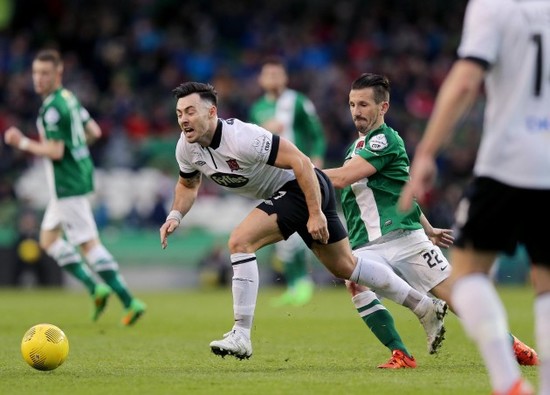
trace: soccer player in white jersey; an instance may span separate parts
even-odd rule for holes
[[[427,334],[441,331],[443,322],[430,298],[413,289],[384,265],[353,257],[346,232],[337,213],[334,189],[327,176],[321,171],[314,168],[309,158],[292,143],[258,126],[235,119],[221,120],[217,114],[217,93],[212,85],[196,82],[186,82],[175,89],[177,119],[182,132],[176,147],[176,157],[180,171],[171,211],[160,230],[161,246],[167,248],[167,237],[174,232],[195,201],[203,174],[229,192],[263,200],[232,232],[228,242],[233,270],[232,286],[234,317],[234,327],[220,339],[210,343],[211,351],[220,356],[231,355],[240,359],[252,356],[251,332],[258,291],[259,279],[256,251],[262,247],[282,240],[297,232],[306,244],[334,276],[370,286],[397,303],[407,300],[411,309],[422,319]]]
[[[119,271],[118,263],[101,242],[88,198],[94,187],[93,180],[94,167],[87,145],[101,136],[101,129],[73,93],[62,86],[63,63],[58,51],[47,49],[41,51],[36,55],[32,65],[32,77],[35,90],[43,99],[37,122],[37,126],[40,133],[40,141],[35,141],[25,137],[17,127],[10,127],[4,135],[6,143],[34,155],[45,158],[48,185],[51,197],[42,221],[40,235],[40,245],[61,267],[84,285],[92,297],[94,304],[92,319],[97,320],[104,310],[113,290],[126,310],[122,320],[123,325],[133,325],[147,309],[144,303],[133,297]],[[82,255],[103,281],[99,282],[95,279]],[[75,247],[80,247],[80,254]]]
[[[534,307],[536,343],[539,355],[539,394],[550,394],[550,254],[547,232],[541,231],[550,221],[550,0],[470,0],[466,10],[461,42],[458,49],[459,57],[442,86],[424,135],[417,147],[411,170],[411,179],[401,193],[400,207],[404,210],[410,209],[414,197],[422,198],[436,177],[435,157],[461,117],[474,102],[484,81],[487,97],[483,133],[474,170],[474,179],[459,204],[456,214],[456,240],[450,259],[453,265],[451,299],[466,331],[476,343],[487,368],[494,394],[533,394],[532,386],[523,378],[508,343],[506,311],[488,275],[498,251],[512,253],[518,243],[523,243],[530,257],[535,298]]]

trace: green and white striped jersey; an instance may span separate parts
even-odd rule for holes
[[[405,149],[403,140],[395,130],[384,124],[378,128],[359,138],[351,145],[346,154],[346,161],[358,155],[367,161],[378,171],[370,177],[359,180],[353,184],[342,189],[341,194],[341,202],[348,229],[349,237],[352,249],[358,248],[388,233],[399,229],[406,230],[414,230],[423,228],[420,222],[421,211],[416,202],[413,209],[405,214],[396,209],[402,186],[409,180],[409,160]]]
[[[46,160],[47,175],[51,193],[59,198],[82,195],[93,191],[93,165],[86,141],[84,126],[91,119],[87,110],[83,108],[77,98],[69,91],[61,87],[49,95],[43,102],[38,114],[37,126],[42,139],[63,141],[65,145],[64,154],[60,160]]]
[[[318,157],[323,158],[326,150],[326,141],[321,123],[312,102],[304,95],[292,89],[286,89],[277,100],[272,100],[265,95],[255,102],[251,108],[250,113],[250,122],[254,123],[261,126],[267,121],[271,119],[276,119],[284,125],[284,130],[280,136],[291,141],[304,153],[310,157]]]

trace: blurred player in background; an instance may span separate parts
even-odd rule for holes
[[[445,301],[450,301],[450,284],[448,278],[451,272],[451,266],[439,247],[448,247],[453,244],[452,230],[434,228],[414,202],[414,209],[406,213],[400,212],[397,205],[402,187],[409,178],[409,161],[403,140],[398,133],[385,123],[385,116],[390,106],[390,82],[386,77],[376,74],[364,73],[352,83],[349,98],[349,108],[358,133],[357,139],[348,149],[343,167],[325,170],[336,188],[342,188],[341,200],[353,253],[367,260],[374,260],[390,267],[415,289],[425,294],[429,293]],[[393,354],[387,365],[397,367],[407,367],[411,365],[410,356],[401,341],[388,342],[387,336],[378,336],[386,333],[376,329],[386,322],[390,322],[389,327],[394,328],[393,319],[377,298],[375,294],[367,288],[347,281],[346,285],[353,295],[352,299],[361,317],[383,344],[387,344]],[[518,362],[523,365],[533,365],[537,363],[537,353],[510,334],[510,343],[514,349]],[[439,339],[428,344],[428,351],[433,354],[443,338],[442,332]],[[392,338],[397,339],[397,332],[393,328]]]
[[[45,49],[37,53],[32,64],[32,76],[35,92],[42,97],[43,102],[38,115],[37,125],[40,135],[40,141],[35,141],[25,137],[19,129],[13,126],[6,131],[4,138],[6,143],[21,150],[46,159],[47,181],[51,197],[42,221],[39,239],[40,245],[63,269],[83,284],[91,295],[94,305],[92,318],[95,322],[104,310],[110,295],[114,291],[122,303],[126,311],[122,319],[123,325],[132,325],[145,311],[146,307],[143,302],[133,297],[119,271],[118,263],[100,241],[96,225],[87,195],[93,192],[93,174],[94,168],[87,145],[101,136],[101,129],[74,95],[62,86],[63,62],[57,50]],[[90,269],[90,265],[103,281],[98,283]],[[84,262],[82,255],[86,258],[89,266]],[[80,253],[75,247],[80,247]]]
[[[386,266],[354,257],[350,248],[348,236],[336,210],[336,197],[331,182],[321,170],[315,168],[308,157],[289,141],[255,124],[243,122],[237,119],[219,119],[217,112],[217,93],[212,85],[196,82],[185,82],[175,89],[177,119],[182,132],[176,147],[176,157],[180,171],[171,211],[160,230],[160,240],[163,248],[167,247],[167,239],[177,228],[196,200],[203,174],[229,192],[256,199],[264,199],[231,233],[228,243],[233,271],[232,284],[234,320],[233,328],[220,339],[210,343],[211,351],[220,356],[231,355],[240,359],[252,356],[251,332],[258,294],[259,276],[256,251],[265,246],[281,241],[296,232],[326,268],[336,277],[371,286],[383,295],[397,302],[402,301],[421,319],[427,333],[442,331],[443,322],[430,298],[413,289]]]
[[[304,153],[309,156],[313,164],[318,168],[322,168],[326,147],[326,142],[324,132],[313,103],[303,94],[287,87],[289,78],[282,60],[274,56],[265,60],[258,78],[258,82],[265,94],[253,104],[250,111],[250,121],[292,142]],[[309,302],[313,294],[314,286],[308,263],[312,257],[297,233],[285,240],[275,244],[275,257],[282,265],[287,287],[287,291],[272,303],[276,305],[302,305]]]
[[[474,177],[456,211],[456,244],[451,252],[452,272],[452,302],[467,333],[476,343],[485,363],[494,394],[534,394],[531,385],[524,379],[509,346],[506,311],[488,274],[499,252],[513,253],[519,242],[524,245],[530,257],[533,283],[536,295],[534,305],[535,333],[539,357],[539,394],[550,395],[550,251],[545,227],[550,221],[550,1],[538,0],[525,1],[507,0],[470,0],[466,10],[462,36],[458,51],[459,56],[441,87],[424,135],[417,147],[411,169],[411,177],[401,194],[400,209],[409,210],[418,196],[421,200],[435,179],[437,154],[461,118],[474,103],[484,82],[487,96],[483,133],[474,168]]]

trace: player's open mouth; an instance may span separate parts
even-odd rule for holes
[[[193,132],[195,130],[192,128],[184,128],[183,130],[185,134]]]

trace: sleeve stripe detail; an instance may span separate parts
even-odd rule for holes
[[[276,135],[273,135],[272,144],[272,145],[269,157],[267,161],[267,164],[273,166],[275,162],[277,155],[280,141],[280,137]]]
[[[477,57],[473,56],[468,56],[461,58],[461,59],[470,61],[475,63],[482,67],[484,70],[488,70],[489,69],[491,65],[490,64],[487,60]]]
[[[189,173],[185,173],[181,171],[179,173],[180,177],[187,179],[194,177],[194,176],[200,171],[196,170],[193,172]]]

